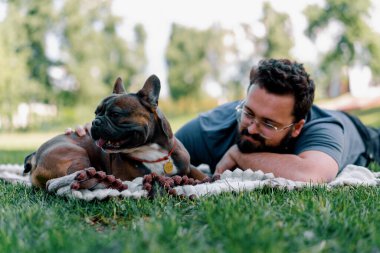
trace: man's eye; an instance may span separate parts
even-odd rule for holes
[[[269,128],[275,128],[273,129],[277,128],[277,126],[271,122],[266,121],[262,122],[265,123],[263,124]]]
[[[95,111],[95,114],[98,114],[100,110],[98,106]]]
[[[250,113],[246,111],[244,111],[244,113],[246,116],[246,117],[251,119],[254,118],[254,117],[255,116]]]

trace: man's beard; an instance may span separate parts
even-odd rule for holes
[[[287,133],[285,137],[283,138],[278,146],[270,146],[266,145],[266,139],[259,134],[249,134],[247,129],[243,129],[240,133],[237,138],[237,145],[240,151],[240,152],[245,153],[264,152],[277,153],[285,153],[289,152],[288,149],[292,139],[291,133],[292,134],[291,130]],[[259,142],[259,144],[251,142],[251,141],[244,139],[242,139],[242,136],[247,136],[258,142]]]

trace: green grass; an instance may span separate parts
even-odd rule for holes
[[[74,199],[59,197],[39,189],[18,185],[14,185],[0,181],[0,252],[156,252],[337,252],[380,252],[380,187],[342,187],[329,190],[323,187],[290,191],[266,188],[247,193],[231,193],[191,200],[161,196],[152,200],[114,199],[103,201],[86,202]],[[33,145],[23,145],[28,141],[21,137],[19,144],[0,150],[0,163],[21,163],[24,156],[32,151]],[[371,117],[380,119],[378,110]],[[374,170],[380,170],[380,166],[375,166]]]
[[[101,202],[97,201],[89,203],[83,201],[63,198],[48,194],[41,190],[0,182],[0,252],[378,252],[380,248],[380,221],[380,188],[344,187],[330,191],[322,187],[297,191],[278,190],[266,188],[249,193],[225,194],[191,201],[162,196],[152,200],[113,199]]]

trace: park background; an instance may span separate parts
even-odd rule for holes
[[[319,0],[307,1],[176,1],[172,0],[152,1],[50,0],[1,0],[0,8],[0,150],[35,148],[45,140],[70,127],[92,121],[94,109],[101,99],[110,93],[115,79],[121,76],[128,91],[136,93],[150,74],[157,74],[162,84],[160,106],[171,122],[174,130],[199,113],[224,102],[243,98],[247,86],[250,68],[264,58],[288,58],[303,63],[317,84],[316,102],[332,106],[327,102],[332,98],[350,97],[373,106],[380,95],[380,35],[378,25],[380,21],[380,1]],[[380,123],[373,117],[369,123],[375,125]]]
[[[92,120],[96,106],[101,99],[110,93],[116,77],[121,76],[129,92],[136,92],[150,74],[157,74],[163,83],[160,105],[175,130],[198,113],[224,102],[242,98],[248,83],[249,69],[263,58],[273,57],[288,58],[302,62],[315,80],[317,85],[316,103],[325,107],[346,109],[357,115],[369,125],[380,126],[379,86],[380,82],[380,0],[320,0],[316,1],[288,0],[278,1],[219,0],[102,1],[96,0],[0,0],[0,164],[9,163],[21,164],[24,157],[53,135],[61,133],[66,129]],[[152,199],[113,199],[89,202],[57,196],[40,189],[0,181],[0,252],[264,252],[380,252],[380,187],[348,186],[329,189],[324,186],[292,191],[270,188],[257,189],[251,192],[228,193],[192,200],[163,196]],[[380,167],[375,164],[372,169],[379,171]]]

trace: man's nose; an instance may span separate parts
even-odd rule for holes
[[[259,134],[260,132],[259,127],[258,129],[258,125],[256,121],[252,121],[250,125],[247,128],[248,133],[251,134]]]

